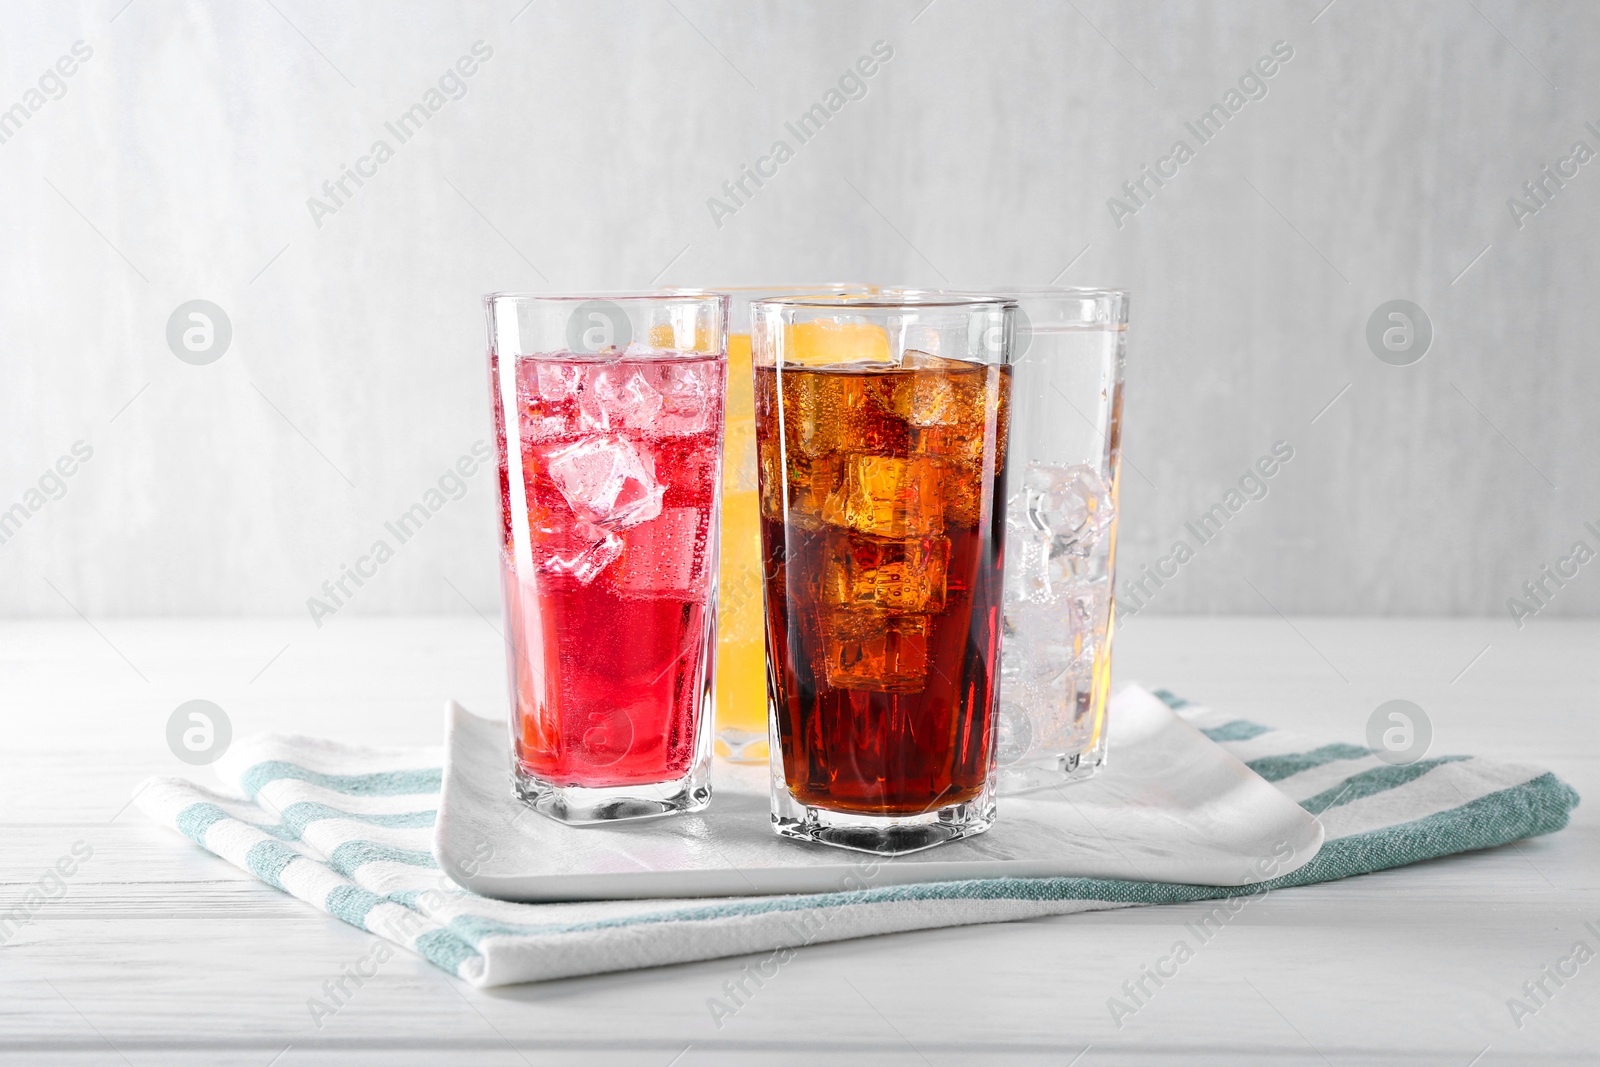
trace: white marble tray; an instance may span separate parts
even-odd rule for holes
[[[1020,797],[1001,797],[997,824],[984,834],[891,860],[779,838],[770,830],[767,769],[717,762],[713,770],[713,800],[703,813],[602,827],[567,827],[528,809],[510,792],[510,736],[504,722],[476,717],[453,703],[447,713],[446,765],[434,840],[434,857],[457,884],[485,896],[517,902],[724,896],[831,891],[861,885],[868,868],[872,885],[1005,877],[1078,876],[1236,886],[1287,873],[1310,861],[1324,840],[1322,824],[1143,690],[1129,687],[1112,700],[1109,766],[1090,781]]]

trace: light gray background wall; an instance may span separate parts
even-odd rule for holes
[[[79,439],[94,456],[0,548],[0,614],[305,613],[305,601],[488,431],[480,294],[497,289],[571,290],[781,280],[1123,285],[1132,288],[1122,574],[1156,559],[1278,439],[1292,443],[1295,459],[1150,602],[1156,612],[1506,613],[1506,599],[1600,523],[1596,270],[1600,161],[1589,164],[1519,229],[1506,201],[1580,139],[1599,151],[1600,4],[1488,1],[1235,3],[979,2],[785,3],[537,0],[441,5],[249,0],[213,4],[110,0],[87,4],[4,4],[0,33],[0,108],[11,107],[80,39],[94,54],[0,149],[0,508],[10,507]],[[481,473],[358,594],[350,612],[495,610],[492,471]],[[894,58],[735,215],[715,224],[705,201],[771,144],[879,39]],[[494,50],[477,75],[336,214],[314,223],[306,201],[360,156],[478,40]],[[1393,297],[1420,303],[1437,334],[1425,358],[1409,367],[1381,364],[1363,339],[1369,313]],[[179,362],[164,339],[172,310],[196,297],[220,304],[233,324],[230,350],[207,367]],[[1202,146],[1184,130],[1280,40],[1294,55],[1213,142]],[[1120,229],[1105,202],[1182,136],[1196,156]],[[1600,606],[1600,561],[1555,594],[1550,614],[1593,614]]]

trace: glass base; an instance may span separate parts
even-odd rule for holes
[[[918,816],[894,817],[835,812],[803,804],[784,791],[774,798],[773,829],[781,836],[856,851],[888,856],[908,854],[981,833],[990,828],[995,818],[994,794],[987,789],[974,800]]]
[[[1106,764],[1107,756],[1106,738],[1104,732],[1095,745],[1082,751],[1041,759],[1025,760],[997,769],[997,792],[1001,795],[1017,795],[1090,779]]]
[[[669,782],[601,788],[553,785],[513,769],[513,792],[525,803],[541,814],[559,822],[571,825],[597,825],[648,819],[703,810],[710,803],[711,793],[708,770],[703,759],[684,777]]]
[[[731,728],[727,728],[717,732],[716,754],[734,763],[767,763],[769,755],[768,737],[765,732],[759,733]]]

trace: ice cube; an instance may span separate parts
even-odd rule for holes
[[[763,518],[774,521],[783,521],[784,480],[785,472],[781,461],[778,442],[769,437],[758,437],[757,449],[760,513]],[[820,508],[815,520],[820,524]]]
[[[1048,527],[1048,502],[1041,503],[1041,496],[1026,487],[1009,500],[1006,519],[1006,596],[1008,605],[1025,601],[1043,604],[1058,603],[1080,591],[1089,590],[1090,600],[1100,596],[1097,583],[1105,582],[1107,559],[1104,554],[1093,554],[1083,547],[1082,528],[1060,534]]]
[[[716,404],[715,398],[720,390],[723,367],[719,364],[709,361],[699,364],[669,363],[653,370],[654,385],[662,404],[658,416],[648,429],[663,435],[694,434],[704,432],[710,423]]]
[[[824,601],[832,605],[875,609],[886,614],[917,614],[942,611],[945,604],[949,542],[942,537],[887,540],[835,529],[828,534],[823,584]]]
[[[1096,469],[1088,465],[1052,466],[1030,462],[1023,476],[1026,519],[1035,529],[1048,534],[1054,543],[1053,553],[1068,553],[1078,556],[1087,556],[1099,542],[1111,525],[1114,510],[1105,483]]]
[[[630,360],[649,359],[655,359],[675,355],[669,348],[659,348],[647,343],[639,341],[634,341],[627,345],[622,354],[622,358]],[[661,340],[670,343],[671,337],[669,332],[662,335]],[[652,339],[656,339],[653,333]]]
[[[786,445],[790,451],[815,456],[852,449],[873,452],[904,452],[908,427],[900,417],[885,418],[886,404],[876,396],[885,390],[894,391],[890,378],[906,380],[908,376],[876,373],[880,369],[894,369],[887,364],[880,368],[867,365],[865,373],[858,368],[825,372],[789,371],[781,374],[783,414]]]
[[[524,443],[550,440],[569,432],[574,421],[573,392],[562,388],[565,383],[562,372],[572,376],[580,373],[576,367],[564,367],[547,361],[525,359],[519,360],[517,368],[518,435]]]
[[[1004,469],[1007,408],[989,382],[991,369],[961,363],[965,370],[959,374],[934,376],[918,374],[907,408],[912,454],[938,459],[944,472],[943,501],[946,522],[956,526],[973,527],[982,523],[988,480],[986,472]],[[991,409],[997,408],[993,436],[988,428]]]
[[[547,456],[549,473],[554,484],[576,515],[611,529],[632,526],[654,518],[661,513],[664,488],[655,482],[653,458],[646,454],[642,455],[631,441],[616,435],[593,435],[553,450]]]
[[[833,454],[811,457],[791,451],[789,455],[788,482],[788,506],[787,521],[800,529],[818,529],[823,526],[826,503],[839,486],[843,464],[840,456]],[[783,487],[777,486],[770,518],[783,518],[781,510]]]
[[[844,455],[842,484],[828,495],[823,505],[822,516],[825,522],[883,538],[921,537],[939,533],[943,527],[943,499],[941,493],[941,473],[937,461],[923,457],[906,458],[856,453]]]
[[[548,574],[570,576],[583,585],[589,584],[623,553],[623,540],[617,533],[581,520],[556,529],[545,530],[536,543],[543,555],[540,565]]]
[[[1086,649],[1091,657],[1095,648],[1103,641],[1109,622],[1111,603],[1111,591],[1109,579],[1103,576],[1089,581],[1075,581],[1067,587],[1067,597],[1070,607],[1070,631],[1082,649]]]
[[[587,392],[591,399],[590,409],[597,412],[603,429],[650,429],[663,406],[663,398],[641,368],[624,366],[598,368],[591,376]]]
[[[564,401],[576,397],[583,383],[583,367],[577,364],[541,360],[536,363],[536,387],[538,397],[548,401]]]
[[[1002,673],[1028,685],[1048,686],[1056,683],[1079,657],[1083,645],[1080,634],[1074,630],[1066,608],[1060,604],[1015,603],[1006,605],[1005,618],[1007,634],[1002,653]]]
[[[883,411],[915,426],[933,426],[955,422],[961,411],[959,404],[959,386],[965,380],[967,384],[966,393],[971,393],[974,385],[981,384],[981,369],[968,362],[945,359],[919,351],[907,350],[893,373],[864,376],[862,382],[866,394]]]
[[[794,372],[780,375],[785,436],[788,452],[804,457],[813,457],[833,451],[840,447],[859,420],[859,399],[856,395],[861,383],[848,378]]]
[[[960,437],[982,439],[990,370],[983,365],[968,361],[947,359],[917,351],[906,351],[901,367],[913,371],[910,403],[906,417],[915,426],[960,426]]]
[[[1005,567],[1006,603],[1030,601],[1047,602],[1052,598],[1052,581],[1050,553],[1051,540],[1048,534],[1035,528],[1027,519],[1025,494],[1020,493],[1012,498],[1007,515]]]
[[[911,377],[904,416],[913,426],[953,426],[965,424],[963,437],[982,439],[984,368],[974,363],[944,358],[909,349],[903,354],[901,368],[916,372]]]
[[[698,601],[707,599],[710,591],[709,570],[706,564],[706,531],[701,529],[701,512],[693,507],[676,507],[663,510],[660,515],[627,530],[621,562],[616,572],[616,584],[622,593]]]
[[[913,379],[909,408],[906,416],[909,422],[916,426],[940,426],[953,425],[960,422],[964,409],[958,385],[947,376],[935,374],[917,374]],[[976,435],[980,441],[982,432],[980,426]]]
[[[904,370],[935,371],[949,373],[970,373],[982,365],[970,361],[953,359],[937,355],[931,350],[937,344],[937,335],[933,335],[935,344],[927,351],[909,347],[902,353],[900,365]]]
[[[1005,641],[1002,651],[1002,700],[1028,710],[1035,750],[1062,752],[1082,747],[1092,723],[1086,716],[1092,704],[1096,662],[1104,653],[1111,603],[1109,580],[1103,575],[1087,580],[1068,571],[1051,575],[1052,596],[1045,602],[1016,600],[1011,586],[1012,560],[1007,558],[1008,586],[1004,613]],[[1052,568],[1069,557],[1051,559]],[[1087,562],[1072,556],[1070,562]]]
[[[889,616],[870,610],[835,608],[827,612],[825,640],[827,680],[830,686],[843,689],[909,693],[922,691],[926,686],[928,617],[924,615]]]

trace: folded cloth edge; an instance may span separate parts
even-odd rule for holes
[[[208,790],[182,778],[153,777],[136,788],[137,806],[151,817],[264,881],[348,923],[399,944],[477,986],[493,986],[764,951],[783,951],[814,943],[934,927],[976,924],[1121,907],[1260,896],[1277,889],[1338,879],[1549,833],[1566,826],[1579,794],[1549,771],[1419,819],[1330,840],[1308,865],[1268,882],[1226,887],[1083,878],[993,879],[876,887],[836,893],[730,899],[713,902],[662,902],[659,910],[610,920],[524,924],[461,915],[442,925],[406,902],[376,895],[318,858],[284,843],[292,835],[285,827],[256,824],[226,809],[250,802]],[[1156,692],[1173,707],[1194,707],[1168,693]]]

